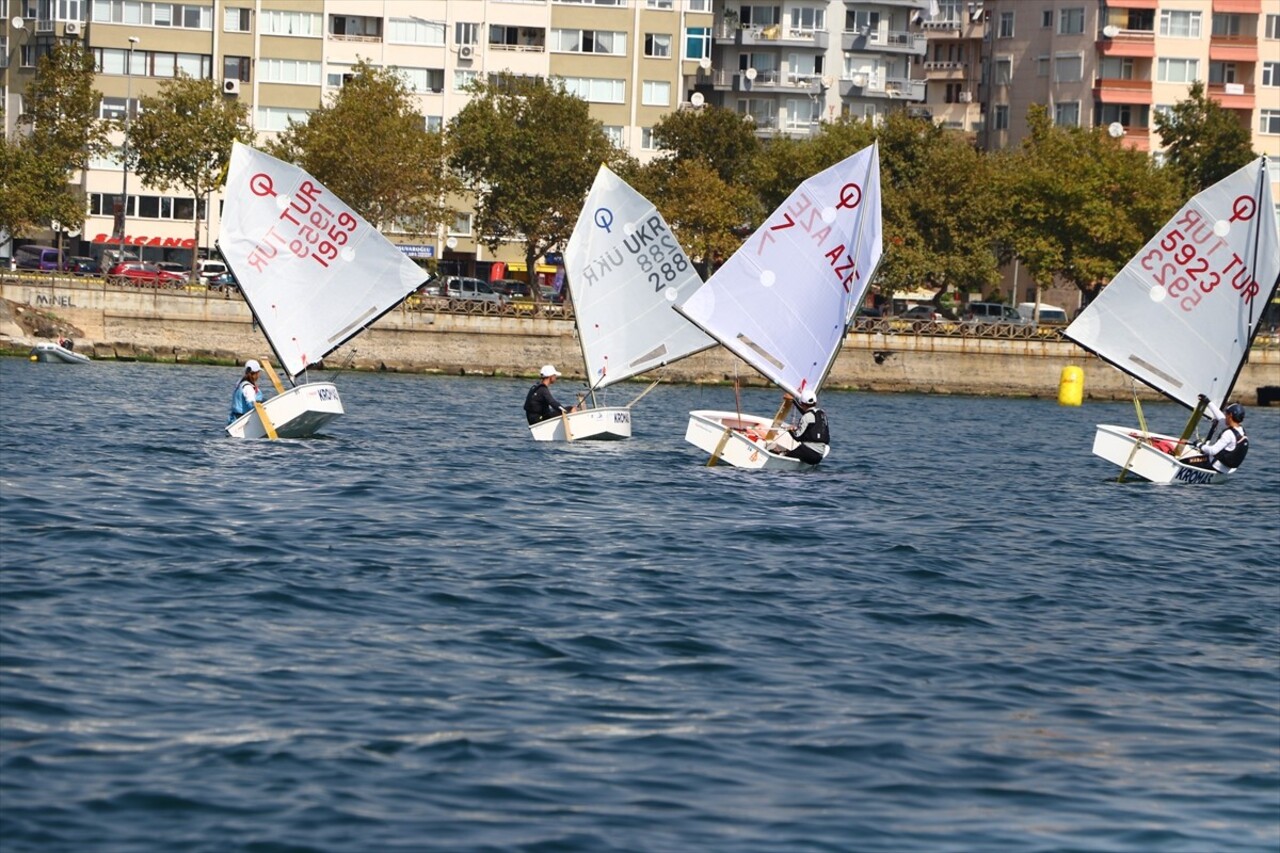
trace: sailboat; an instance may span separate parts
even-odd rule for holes
[[[317,363],[397,305],[427,277],[423,271],[350,207],[302,169],[236,142],[229,163],[218,248],[292,388],[286,389],[267,361],[263,362],[279,393],[225,427],[229,436],[240,438],[304,438],[345,412],[335,384],[325,381],[298,381],[309,365]]]
[[[1092,453],[1122,468],[1120,480],[1129,473],[1156,483],[1210,483],[1224,481],[1230,474],[1187,465],[1181,459],[1193,454],[1187,443],[1205,408],[1201,395],[1221,408],[1228,399],[1259,328],[1260,317],[1280,282],[1280,242],[1266,159],[1262,156],[1191,198],[1129,262],[1065,330],[1065,335],[1123,372],[1193,411],[1184,433],[1178,437],[1148,432],[1139,407],[1140,429],[1104,424],[1097,425]]]
[[[804,181],[714,274],[675,309],[794,398],[816,393],[834,362],[881,259],[883,247],[878,143],[872,145]],[[727,411],[699,410],[690,413],[685,439],[710,454],[709,466],[721,461],[735,467],[798,470],[814,467],[784,454],[795,445],[789,434],[778,426],[786,414],[786,405],[772,418]]]
[[[529,426],[534,440],[619,440],[631,437],[631,408],[656,382],[624,406],[596,405],[598,391],[713,346],[716,342],[671,310],[672,305],[702,281],[656,207],[606,166],[601,165],[564,252],[567,281],[584,360],[591,405]]]

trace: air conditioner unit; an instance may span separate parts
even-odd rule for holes
[[[237,79],[224,79],[222,86],[223,93],[227,95],[234,95],[238,96],[240,93],[240,89],[241,81]]]
[[[969,91],[961,91],[959,94],[959,102],[966,103],[972,102],[973,98],[973,93]]]
[[[474,59],[475,49],[474,45],[465,44],[458,47],[458,55],[460,60],[470,60]]]
[[[72,21],[65,23],[64,29],[65,35],[74,37],[80,35],[80,23]]]

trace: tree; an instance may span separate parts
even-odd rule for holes
[[[755,134],[753,124],[737,113],[722,107],[706,106],[699,109],[671,111],[653,126],[653,140],[657,147],[667,152],[670,158],[678,161],[701,160],[710,166],[724,183],[731,184],[750,184],[756,168],[756,161],[760,153],[760,144]]]
[[[584,199],[601,164],[620,159],[621,153],[612,145],[598,120],[591,118],[587,102],[566,92],[563,84],[504,74],[473,84],[471,101],[449,122],[449,164],[475,199],[475,228],[493,252],[506,240],[522,242],[531,284],[537,284],[533,273],[538,257],[568,241]],[[532,287],[536,300],[539,289]]]
[[[269,153],[302,167],[376,227],[396,222],[415,222],[425,234],[445,220],[443,200],[451,188],[445,168],[442,134],[425,130],[423,120],[404,81],[394,69],[380,69],[362,59],[328,104],[313,112],[305,122],[293,122],[267,149]]]
[[[64,225],[78,227],[84,222],[85,204],[78,187],[70,183],[74,172],[87,168],[91,158],[109,150],[109,126],[96,120],[101,94],[93,89],[94,60],[78,40],[58,42],[39,61],[37,74],[26,94],[25,110],[19,117],[19,134],[0,143],[0,231],[15,235],[32,228],[57,224],[60,240]]]
[[[177,186],[190,193],[195,199],[194,235],[198,245],[201,219],[200,204],[221,183],[235,140],[246,144],[252,140],[247,107],[237,99],[223,96],[214,80],[181,76],[162,84],[157,96],[143,96],[139,114],[130,124],[128,132],[129,166],[145,183],[163,190]]]
[[[1166,153],[1166,164],[1181,176],[1183,183],[1183,195],[1190,197],[1244,166],[1257,156],[1252,149],[1250,130],[1235,115],[1206,94],[1204,83],[1196,80],[1191,86],[1187,99],[1176,103],[1170,111],[1156,111],[1155,124]]]
[[[1100,128],[1053,127],[1045,107],[1033,107],[1029,119],[1031,131],[1019,151],[999,158],[993,182],[1004,205],[998,220],[1006,224],[1001,240],[1021,259],[1036,284],[1048,286],[1056,275],[1075,284],[1089,295],[1112,277],[1175,212],[1182,198],[1179,176],[1171,170],[1159,168],[1145,153],[1127,148]]]

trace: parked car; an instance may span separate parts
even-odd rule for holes
[[[16,268],[24,270],[57,271],[61,265],[59,261],[60,253],[56,248],[39,245],[26,245],[15,248],[14,259]]]
[[[484,301],[500,303],[504,302],[504,297],[492,289],[488,282],[479,279],[457,276],[446,279],[441,295],[451,299],[464,300]]]
[[[973,302],[964,307],[964,318],[966,322],[978,324],[995,324],[1028,325],[1029,321],[1020,314],[1012,307],[1003,303],[987,302]]]
[[[69,272],[75,275],[102,275],[102,268],[100,262],[95,258],[88,256],[72,256],[65,259],[63,265],[63,271]]]
[[[109,278],[117,281],[155,286],[177,286],[186,280],[186,275],[163,269],[154,263],[139,261],[128,261],[114,264],[107,273]]]
[[[233,290],[239,288],[238,282],[233,274],[229,272],[226,272],[213,278],[207,279],[207,286],[211,289],[219,290],[224,289]]]
[[[532,294],[529,284],[525,281],[510,279],[503,279],[490,282],[490,286],[493,291],[503,296],[508,300],[522,299],[527,300],[532,299]]]
[[[214,279],[227,274],[229,271],[225,264],[220,260],[205,259],[197,262],[196,267],[198,277],[209,282]]]
[[[917,305],[910,308],[901,314],[900,318],[905,320],[925,322],[938,322],[946,319],[943,314],[932,305]]]
[[[189,270],[185,264],[168,261],[161,261],[154,264],[163,270],[181,275],[184,280],[190,279]]]
[[[1065,326],[1070,321],[1065,309],[1044,303],[1039,303],[1039,315],[1036,319],[1036,303],[1025,302],[1019,304],[1017,309],[1019,314],[1029,322],[1035,322],[1040,325],[1057,326]]]

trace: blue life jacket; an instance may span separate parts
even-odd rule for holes
[[[252,404],[247,401],[242,391],[244,385],[253,386],[250,380],[242,378],[236,385],[231,402],[230,411],[227,423],[230,424],[253,409]],[[264,401],[261,391],[256,389],[255,399],[258,403]]]

